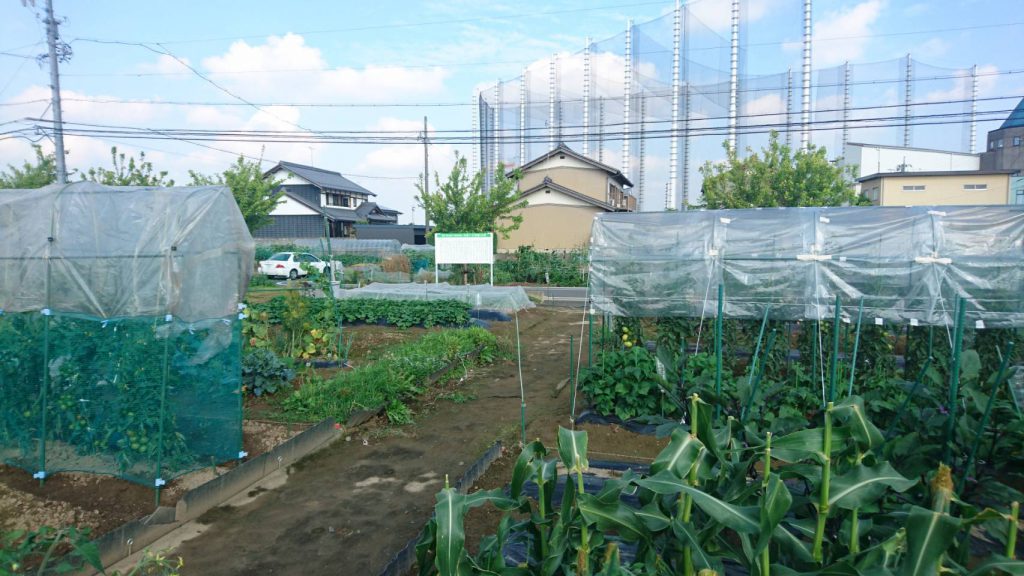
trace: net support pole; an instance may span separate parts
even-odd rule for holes
[[[952,349],[950,362],[948,410],[945,439],[942,462],[951,465],[951,455],[959,395],[960,373],[960,365],[964,326],[966,303],[964,299],[958,296],[956,303],[956,316]]]
[[[851,94],[850,90],[851,76],[851,67],[849,61],[845,61],[843,68],[843,99],[842,122],[842,137],[840,154],[845,155],[845,147],[849,139],[849,121],[851,102]]]
[[[837,294],[835,298],[834,313],[832,350],[830,366],[829,391],[829,395],[828,400],[830,403],[835,401],[835,393],[836,383],[838,376],[839,351],[841,320],[841,297]]]
[[[802,57],[801,136],[801,150],[807,150],[810,144],[811,93],[812,32],[812,0],[804,0],[803,50]]]
[[[669,162],[669,189],[665,208],[669,209],[679,205],[678,168],[680,93],[681,22],[681,14],[680,1],[676,0],[673,16],[673,57],[672,80],[671,128]]]
[[[856,372],[856,363],[858,354],[863,314],[864,302],[862,297],[859,305],[853,352],[851,364],[847,396],[851,396]]]
[[[722,370],[722,334],[723,324],[722,319],[724,308],[724,285],[720,283],[718,286],[718,291],[717,314],[715,324],[715,354],[716,358],[715,381],[715,392],[717,397],[721,398]],[[721,408],[721,403],[716,403],[715,415],[717,419],[720,414]]]
[[[738,94],[739,41],[740,0],[731,0],[731,25],[730,58],[729,105],[728,112],[729,116],[728,133],[728,145],[731,150],[736,150],[737,138]]]
[[[480,115],[480,95],[479,91],[475,91],[472,99],[471,114],[472,132],[476,138],[476,142],[471,142],[471,170],[474,174],[480,171],[481,167],[478,158],[478,154],[482,145],[485,140],[483,132],[483,126],[479,123]]]
[[[502,82],[498,78],[494,91],[495,102],[494,117],[494,137],[492,143],[494,160],[493,167],[503,162],[503,144],[505,140],[503,129],[503,101],[504,95]]]
[[[913,62],[909,52],[906,57],[906,66],[904,82],[904,107],[903,130],[903,147],[909,147],[911,140],[911,121],[912,89]]]
[[[590,93],[591,89],[590,56],[591,37],[586,37],[583,58],[583,103],[582,140],[582,152],[585,157],[589,154],[589,145],[590,137],[589,133],[590,119]]]
[[[970,144],[969,149],[971,154],[976,154],[977,134],[977,101],[979,89],[977,71],[977,66],[976,64],[971,67],[971,96],[970,123],[969,127],[970,131],[969,140]]]
[[[630,146],[631,130],[630,109],[632,94],[632,78],[633,74],[632,65],[632,38],[633,22],[631,18],[627,23],[627,28],[625,38],[624,68],[623,133],[622,156],[622,173],[628,179],[632,180],[630,173]]]
[[[549,61],[549,100],[548,123],[548,150],[551,151],[555,148],[556,134],[556,86],[557,82],[556,61],[556,56],[553,55]]]
[[[691,134],[690,129],[691,112],[692,108],[690,84],[689,63],[688,57],[689,53],[689,34],[684,31],[688,29],[689,21],[689,8],[684,5],[681,9],[683,22],[682,27],[680,53],[681,51],[682,85],[684,90],[683,133],[682,188],[680,195],[679,210],[686,210],[689,205],[689,179]]]
[[[985,430],[988,423],[998,390],[1006,376],[1008,365],[1013,354],[1015,344],[1012,342],[1008,342],[995,380],[992,386],[981,421],[971,447],[966,465],[957,486],[957,492],[961,494],[968,477],[971,475],[977,453],[984,436]]]

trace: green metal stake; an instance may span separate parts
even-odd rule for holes
[[[750,374],[748,378],[748,388],[749,388],[755,372],[757,365],[764,333],[768,319],[770,308],[770,306],[765,309],[763,320],[759,332],[754,354],[750,363]]]
[[[829,383],[829,391],[828,402],[834,402],[835,398],[835,390],[838,373],[840,331],[841,309],[841,297],[837,294],[835,299],[833,331],[833,341]]]
[[[43,362],[42,367],[43,373],[42,386],[40,390],[40,409],[41,415],[39,471],[40,475],[39,480],[40,486],[43,486],[45,481],[46,444],[47,412],[47,397],[46,392],[49,388],[49,346],[50,316],[45,314],[43,327],[44,341]]]
[[[169,349],[171,333],[172,332],[168,331],[165,342],[162,365],[160,409],[160,418],[158,428],[158,444],[155,491],[155,505],[159,508],[161,491],[159,481],[161,483],[163,447],[166,394],[169,366]]]
[[[957,402],[959,394],[960,372],[960,367],[966,303],[962,297],[958,297],[956,304],[957,308],[952,355],[950,365],[950,384],[948,404],[948,415],[946,425],[946,436],[943,454],[942,462],[951,466],[951,454],[957,410]]]
[[[592,354],[593,332],[593,318],[592,314],[588,313],[588,370],[592,365]]]
[[[964,471],[957,485],[957,492],[961,493],[965,484],[967,477],[971,475],[978,449],[982,441],[985,429],[987,425],[997,393],[1006,375],[1010,359],[1013,353],[1015,344],[1011,341],[1007,345],[997,376],[993,384],[978,431],[972,444]]]
[[[750,394],[746,404],[742,409],[740,419],[741,424],[745,423],[746,417],[750,410],[759,388],[759,384],[763,376],[768,357],[772,349],[777,333],[777,329],[772,329],[769,335],[766,345],[765,354],[761,361],[760,366],[757,371],[757,375],[752,384]]]
[[[521,437],[522,447],[526,447],[526,421],[525,423],[526,411],[525,392],[522,375],[522,360],[520,334],[518,316],[517,310],[515,313],[516,335],[517,358],[519,379],[521,395]]]
[[[817,387],[819,383],[818,370],[818,360],[819,356],[818,347],[818,339],[820,331],[819,321],[815,319],[813,330],[811,334],[812,344],[812,382],[815,387]],[[822,392],[823,402],[825,401],[824,392]]]
[[[718,311],[715,324],[715,350],[716,358],[715,387],[716,395],[720,400],[721,396],[722,370],[722,320],[724,305],[724,288],[723,284],[718,284]],[[721,402],[716,403],[715,418],[719,417],[721,409]]]
[[[862,297],[860,301],[856,328],[854,346],[852,356],[851,369],[847,395],[847,396],[851,396],[856,372],[856,364],[859,347],[859,341],[861,332],[864,302]]]

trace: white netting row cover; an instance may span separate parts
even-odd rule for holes
[[[590,251],[591,263],[590,288],[595,308],[620,316],[716,316],[719,284],[724,288],[724,317],[762,317],[767,306],[773,319],[821,319],[833,316],[835,295],[840,295],[844,317],[856,319],[862,301],[864,322],[891,322],[930,325],[952,325],[957,296],[965,298],[968,325],[980,327],[1024,327],[1024,206],[784,208],[650,213],[604,213],[594,221]]]
[[[534,307],[524,289],[518,286],[467,285],[451,285],[447,283],[398,283],[394,284],[372,283],[365,287],[354,289],[335,289],[335,295],[339,298],[361,298],[403,300],[455,300],[469,304],[475,308],[511,312]]]
[[[254,243],[230,190],[222,186],[161,188],[153,187],[111,187],[84,182],[29,190],[0,190],[0,311],[13,312],[44,311],[81,314],[102,318],[173,316],[189,322],[236,315],[253,270]]]

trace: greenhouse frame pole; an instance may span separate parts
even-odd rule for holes
[[[829,391],[828,402],[835,402],[835,392],[836,382],[838,375],[839,351],[841,319],[841,297],[837,294],[835,298],[834,314],[833,333],[832,354],[830,366]]]
[[[721,398],[722,370],[722,329],[723,327],[722,318],[724,306],[724,285],[720,283],[718,286],[718,300],[717,313],[715,327],[715,351],[716,359],[715,382],[715,392],[717,397]],[[715,412],[716,420],[720,414],[721,408],[720,403],[717,403]]]
[[[956,303],[957,308],[950,368],[950,383],[948,405],[948,413],[946,425],[945,443],[943,452],[942,463],[951,464],[951,457],[952,443],[955,430],[955,423],[957,412],[957,401],[959,394],[960,368],[966,301],[958,295]]]
[[[848,388],[847,396],[851,396],[853,388],[856,370],[856,364],[859,347],[859,343],[861,331],[864,304],[863,295],[859,305],[854,345],[851,364],[851,370]]]

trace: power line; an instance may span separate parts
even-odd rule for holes
[[[663,6],[667,3],[663,0],[657,0],[610,5],[525,13],[505,16],[488,16],[403,23],[373,25],[342,28],[300,31],[288,33],[304,36],[390,29],[410,28],[434,26],[446,24],[460,24],[487,21],[500,21],[541,18],[554,15],[610,10],[643,6],[659,5]],[[273,32],[269,33],[239,36],[193,39],[164,40],[150,43],[166,45],[229,41],[253,39],[263,39],[273,35],[280,36],[280,33]],[[109,43],[121,43],[111,41],[107,39],[85,38],[77,38],[73,41]]]
[[[260,143],[323,143],[346,144],[419,144],[416,136],[401,137],[395,136],[370,137],[363,135],[326,135],[316,138],[302,137],[295,133],[271,134],[252,132],[240,132],[234,133],[213,131],[140,129],[132,127],[101,125],[89,125],[85,128],[78,128],[79,123],[70,123],[65,129],[66,133],[84,136],[102,136],[150,140],[171,139],[192,142],[222,141]],[[687,133],[692,136],[725,135],[729,131],[725,124],[674,130],[670,129],[644,130],[644,138],[657,139],[680,137]],[[917,126],[966,124],[970,122],[970,112],[959,113],[918,115],[910,117],[910,125]],[[907,118],[901,116],[882,116],[852,119],[847,121],[851,129],[895,127],[905,125]],[[738,126],[739,134],[761,134],[798,128],[803,124],[794,121]],[[477,143],[480,136],[467,131],[464,135],[436,136],[434,142],[451,143]],[[813,131],[839,130],[843,124],[842,120],[816,120],[811,122]],[[624,133],[605,135],[605,141],[640,139],[640,130],[631,130]],[[564,132],[560,141],[575,142],[597,134],[581,132]],[[542,134],[525,136],[526,141],[550,143],[550,137]],[[519,142],[519,137],[496,136],[492,141],[500,143]],[[1006,114],[1012,110],[988,111],[989,114]],[[25,128],[21,131],[28,131],[34,128]]]

